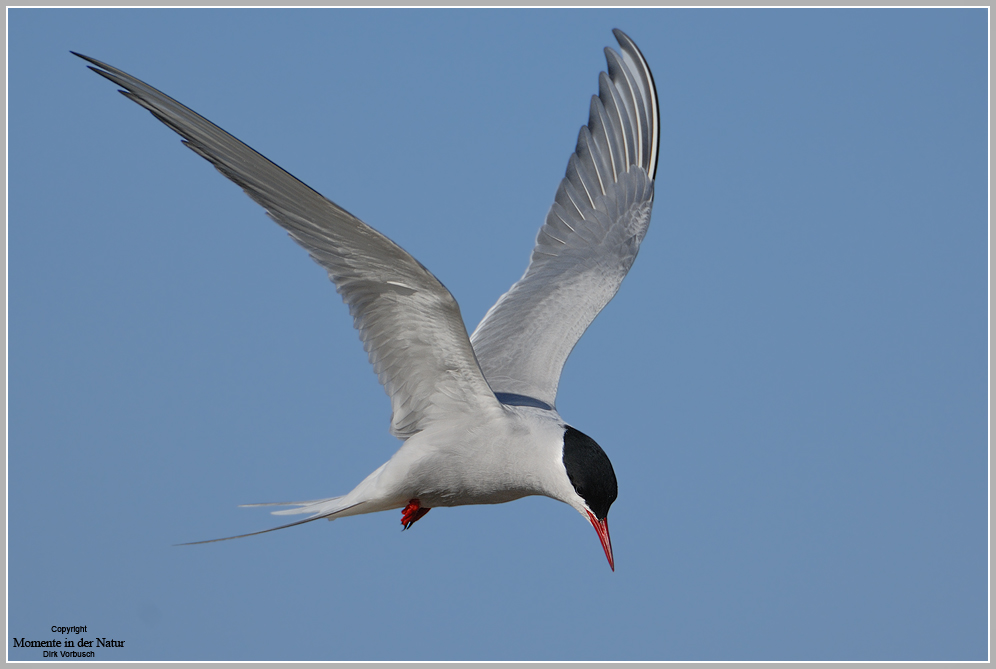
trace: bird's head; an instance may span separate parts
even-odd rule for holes
[[[618,488],[613,468],[606,454],[594,440],[571,426],[566,426],[563,438],[563,464],[574,493],[569,499],[563,499],[587,518],[597,532],[610,566],[614,572],[614,561],[607,521],[607,515],[610,507],[617,497]]]

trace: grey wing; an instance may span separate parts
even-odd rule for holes
[[[89,68],[121,87],[124,95],[143,107],[182,137],[185,144],[243,189],[325,269],[349,308],[372,365],[392,402],[391,433],[404,439],[425,428],[428,423],[453,411],[501,412],[500,405],[488,386],[475,359],[457,302],[450,293],[428,270],[396,244],[309,187],[231,135],[163,93],[120,70],[80,54],[74,54],[97,66]]]
[[[577,144],[545,222],[541,228],[525,275],[491,308],[470,338],[486,378],[499,399],[520,395],[554,407],[561,371],[569,354],[590,323],[615,294],[634,261],[650,220],[659,143],[659,117],[656,91],[649,67],[633,41],[619,30],[613,30],[623,53],[605,49],[609,72],[599,75],[599,95],[592,97],[588,125],[581,128]],[[510,400],[531,403],[521,397]]]

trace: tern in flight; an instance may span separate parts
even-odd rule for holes
[[[405,530],[435,507],[503,503],[531,495],[544,495],[571,505],[592,523],[613,571],[615,566],[606,516],[618,493],[614,469],[602,448],[591,438],[565,422],[556,410],[556,394],[563,364],[590,323],[615,294],[636,257],[650,220],[659,147],[658,99],[650,69],[635,43],[620,30],[613,30],[621,50],[604,49],[609,72],[599,74],[599,93],[591,99],[588,124],[583,126],[552,205],[540,230],[525,274],[496,302],[469,338],[456,300],[434,275],[399,246],[217,126],[156,89],[118,69],[81,54],[94,71],[119,86],[123,95],[145,108],[182,137],[184,143],[242,189],[324,269],[347,305],[370,361],[392,404],[390,432],[404,442],[396,453],[346,495],[318,500],[277,504],[279,515],[306,514],[308,518],[243,537],[314,521],[402,508]]]

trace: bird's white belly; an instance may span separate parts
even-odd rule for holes
[[[550,494],[550,484],[543,477],[542,472],[553,472],[548,463],[558,461],[561,448],[559,438],[562,428],[548,418],[541,422],[525,420],[516,415],[499,424],[477,425],[462,429],[452,427],[441,433],[421,433],[409,439],[385,466],[378,486],[384,494],[404,503],[417,498],[423,507],[433,507],[503,503],[531,495]]]
[[[417,498],[423,506],[453,506],[475,504],[492,504],[508,502],[522,497],[542,493],[542,487],[523,468],[522,463],[505,453],[498,457],[484,457],[479,459],[456,458],[442,454],[437,457],[425,458],[410,469],[407,482],[411,487],[413,498]]]

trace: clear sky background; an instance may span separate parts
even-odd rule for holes
[[[124,649],[97,650],[97,659],[661,659],[984,660],[987,656],[987,11],[895,10],[9,10],[8,638],[52,639],[51,626],[87,625],[87,635],[127,640]],[[563,418],[600,442],[613,462],[621,490],[610,516],[617,571],[610,572],[594,531],[572,508],[545,498],[434,511],[404,534],[395,512],[311,524],[238,541],[184,548],[172,544],[264,529],[280,520],[236,504],[343,495],[400,445],[388,432],[389,402],[367,362],[345,307],[322,271],[253,203],[151,116],[68,53],[73,49],[122,68],[193,108],[390,237],[430,268],[459,300],[469,329],[521,274],[586,116],[615,26],[629,32],[653,68],[661,101],[662,145],[652,223],[639,257],[619,294],[583,337],[566,366],[557,403]],[[40,650],[7,648],[10,659],[42,659]]]

